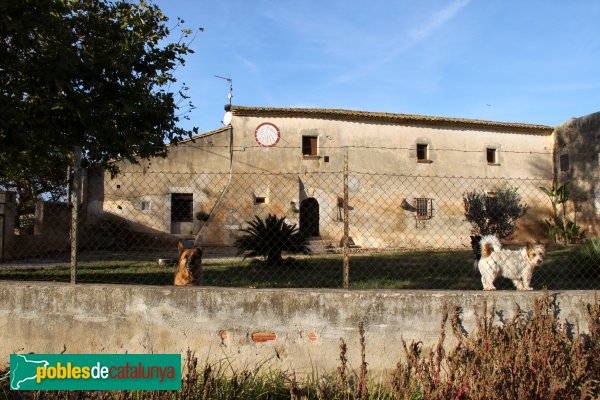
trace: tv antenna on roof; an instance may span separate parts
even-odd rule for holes
[[[229,86],[229,90],[228,95],[229,103],[230,107],[232,103],[232,96],[233,98],[232,89],[232,78],[228,77],[221,77],[223,76],[214,75],[214,77],[215,77],[226,80],[228,82]]]

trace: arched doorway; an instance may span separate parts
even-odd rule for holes
[[[299,222],[300,226],[299,228],[301,233],[308,237],[316,237],[320,236],[319,229],[319,204],[317,200],[313,198],[307,198],[301,202],[300,207],[300,217]]]

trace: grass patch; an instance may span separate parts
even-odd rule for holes
[[[359,254],[350,256],[350,284],[353,289],[433,289],[456,290],[481,290],[480,273],[473,270],[471,251],[419,251],[415,252]],[[308,257],[289,258],[281,265],[273,266],[259,260],[233,260],[225,263],[221,260],[207,259],[203,262],[205,286],[269,288],[342,288],[343,259],[341,255],[316,255]],[[552,290],[595,289],[600,288],[600,259],[592,244],[583,246],[557,247],[549,249],[544,265],[533,273],[532,286],[538,290],[545,287]],[[122,260],[82,261],[78,267],[78,280],[82,283],[108,283],[172,285],[175,268],[159,266],[155,259],[142,259],[124,260],[128,255],[123,253],[118,255]],[[22,269],[18,270],[0,269],[0,279],[13,280],[36,280],[66,282],[70,281],[70,270],[67,266],[47,269]],[[495,282],[498,289],[514,289],[510,280],[500,279]]]

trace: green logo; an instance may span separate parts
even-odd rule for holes
[[[181,356],[177,354],[10,354],[10,389],[15,390],[181,390]]]

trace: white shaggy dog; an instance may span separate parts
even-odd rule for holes
[[[528,243],[526,246],[518,250],[510,250],[502,249],[502,245],[497,237],[493,235],[488,235],[481,238],[481,258],[478,263],[478,268],[481,274],[481,278],[484,290],[495,290],[493,283],[496,278],[500,276],[511,279],[517,290],[532,290],[530,283],[534,267],[542,265],[546,252],[545,245]]]

